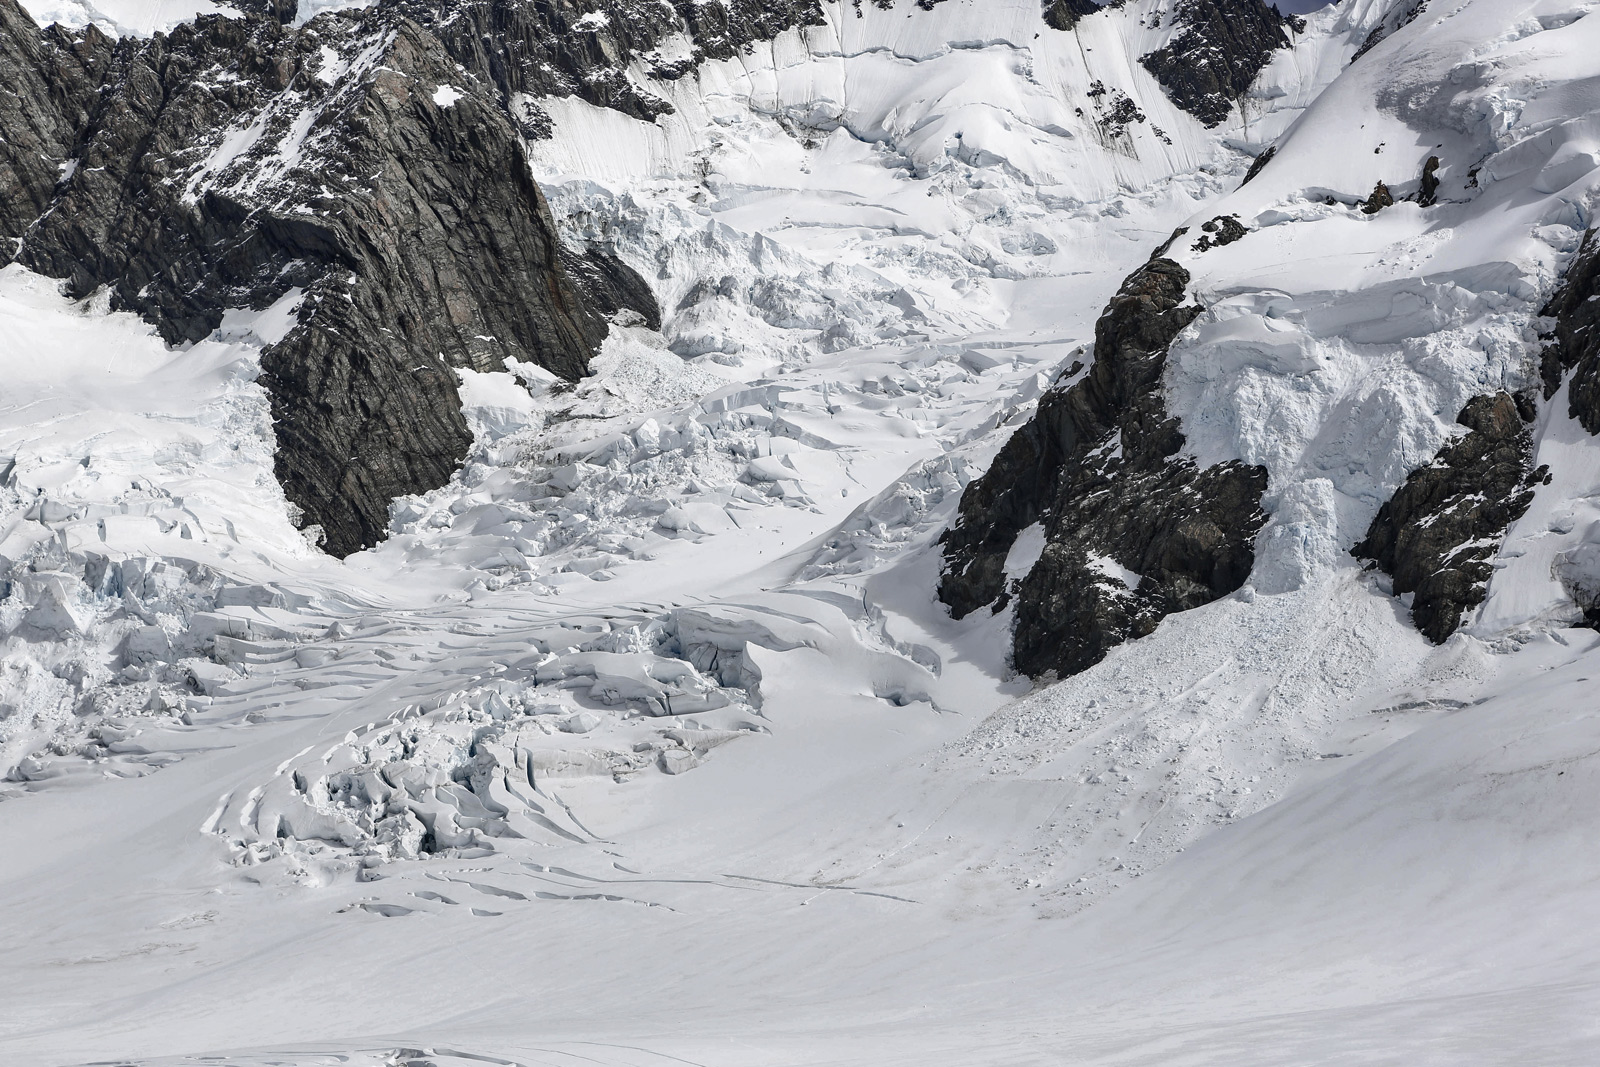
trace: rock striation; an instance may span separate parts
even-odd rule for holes
[[[6,156],[0,158],[0,237],[10,238],[0,258],[61,279],[78,298],[106,286],[114,306],[143,314],[173,344],[211,336],[227,309],[278,309],[286,330],[265,338],[262,365],[278,436],[277,475],[307,525],[320,526],[327,551],[343,556],[384,537],[391,498],[441,486],[462,462],[471,438],[459,405],[456,369],[502,370],[510,360],[532,362],[570,380],[582,376],[607,327],[603,312],[631,303],[654,315],[647,285],[612,256],[563,249],[525,156],[521,134],[489,85],[461,70],[436,36],[392,6],[321,16],[297,30],[272,17],[206,17],[145,41],[37,29],[13,0],[0,0],[0,82],[17,89],[0,104]],[[583,285],[575,283],[568,266],[583,266]]]
[[[1460,626],[1464,612],[1483,602],[1495,558],[1508,526],[1526,512],[1534,496],[1534,487],[1547,476],[1543,468],[1534,471],[1531,424],[1536,411],[1531,397],[1503,392],[1471,398],[1456,420],[1469,431],[1444,445],[1430,464],[1415,471],[1380,510],[1353,554],[1373,561],[1393,578],[1395,594],[1412,594],[1412,616],[1417,629],[1435,643],[1442,643]]]
[[[574,96],[646,121],[674,111],[670,103],[630,77],[630,68],[642,68],[646,79],[669,82],[691,72],[707,61],[733,58],[793,27],[825,24],[824,13],[816,0],[734,0],[714,4],[685,0],[658,3],[641,0],[590,0],[576,4],[553,4],[538,0],[467,0],[443,5],[434,0],[384,0],[380,8],[409,18],[436,36],[452,59],[493,89],[529,137],[550,136],[549,119],[534,101],[542,97]],[[291,5],[296,0],[234,0],[235,6]],[[679,34],[687,37],[687,52],[678,47]]]
[[[21,234],[50,207],[57,185],[70,176],[72,152],[112,57],[112,41],[91,26],[83,35],[72,35],[55,26],[42,33],[14,0],[0,0],[0,238],[10,239],[0,246],[0,263],[10,262]]]
[[[1167,614],[1200,606],[1236,590],[1247,580],[1254,561],[1254,539],[1266,519],[1259,503],[1268,483],[1265,468],[1233,462],[1202,469],[1182,453],[1185,437],[1164,403],[1162,380],[1169,346],[1202,309],[1184,302],[1189,273],[1172,260],[1155,258],[1128,277],[1096,323],[1094,364],[1080,379],[1045,392],[1034,417],[1011,437],[985,475],[968,485],[956,522],[941,540],[945,566],[938,594],[957,619],[986,606],[997,612],[1016,599],[1012,658],[1015,669],[1030,676],[1067,676],[1089,668],[1121,642],[1150,633]],[[1024,575],[1007,573],[1021,533],[1036,523],[1043,536],[1043,549]]]

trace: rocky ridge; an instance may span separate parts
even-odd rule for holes
[[[1243,586],[1254,562],[1254,538],[1266,519],[1259,503],[1268,483],[1265,468],[1232,462],[1202,469],[1182,453],[1185,437],[1164,404],[1162,381],[1168,347],[1202,310],[1183,303],[1190,274],[1172,260],[1155,258],[1128,277],[1096,323],[1093,365],[1042,395],[1036,416],[1009,439],[985,475],[970,484],[961,500],[958,520],[941,540],[946,565],[938,595],[958,619],[986,606],[999,612],[1016,599],[1012,664],[1030,677],[1074,675],[1098,662],[1118,643],[1151,633],[1165,615],[1206,604]],[[1036,525],[1037,557],[1030,559],[1024,532]]]
[[[524,0],[472,0],[443,6],[430,0],[387,0],[378,7],[410,18],[436,35],[452,59],[486,82],[530,138],[550,136],[549,120],[533,100],[540,97],[571,96],[647,121],[674,110],[670,103],[630,76],[630,67],[643,67],[648,80],[670,81],[684,76],[708,60],[730,59],[792,27],[823,24],[825,16],[816,0],[738,0],[725,4],[706,4],[685,0],[657,4],[628,0],[586,0],[573,4],[550,4]],[[235,8],[294,21],[299,0],[232,0]]]
[[[1073,29],[1082,17],[1093,14],[1099,10],[1101,5],[1092,0],[1049,0],[1044,7],[1044,17],[1047,24],[1055,29],[1064,31]]]
[[[1358,60],[1397,31],[1415,20],[1427,10],[1428,0],[1403,0],[1393,6],[1369,33],[1352,58],[1352,62]]]
[[[634,0],[590,0],[557,6],[530,0],[472,0],[443,7],[432,0],[388,0],[376,6],[405,15],[435,34],[453,59],[496,90],[499,101],[527,137],[550,137],[552,123],[537,101],[547,97],[576,97],[648,122],[674,111],[672,104],[651,87],[692,75],[706,62],[733,59],[787,31],[826,24],[827,16],[818,0],[740,0],[712,5],[689,0],[647,4]],[[1303,31],[1304,22],[1258,0],[1181,0],[1171,18],[1172,41],[1140,59],[1173,101],[1209,126],[1220,125],[1277,49],[1290,44],[1284,30]],[[1081,19],[1105,9],[1122,9],[1126,0],[1049,0],[1040,10],[1045,23],[1056,30],[1071,31]],[[293,20],[298,0],[232,0],[236,8]],[[915,0],[916,7],[929,12],[943,0]],[[872,0],[878,8],[893,9],[897,0]],[[862,0],[851,0],[858,17]]]
[[[227,309],[272,310],[261,361],[278,437],[277,476],[308,526],[320,526],[327,550],[342,556],[382,539],[391,498],[443,485],[464,458],[471,439],[460,405],[454,369],[500,370],[512,361],[534,363],[570,380],[582,375],[607,326],[582,289],[604,310],[635,302],[646,319],[655,313],[646,285],[615,258],[563,249],[524,156],[522,137],[486,86],[461,71],[432,33],[389,7],[323,16],[296,31],[271,18],[208,16],[146,41],[37,29],[13,0],[0,0],[5,82],[18,90],[0,110],[8,134],[4,170],[6,259],[65,280],[74,297],[109,286],[113,307],[139,311],[172,343],[200,340],[224,325]],[[581,289],[564,264],[583,265]]]

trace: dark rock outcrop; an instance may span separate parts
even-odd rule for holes
[[[1241,182],[1241,188],[1249,183],[1261,173],[1277,154],[1277,146],[1270,146],[1255,158]]]
[[[1590,434],[1600,434],[1600,298],[1600,230],[1591,229],[1586,233],[1579,252],[1570,265],[1561,286],[1542,310],[1542,315],[1556,320],[1543,353],[1542,374],[1546,400],[1553,397],[1565,378],[1569,384],[1568,399],[1569,412]]]
[[[1600,235],[1594,228],[1586,233],[1580,249],[1568,267],[1563,283],[1542,310],[1542,314],[1555,322],[1547,337],[1541,365],[1545,399],[1555,397],[1564,381],[1568,386],[1567,413],[1591,434],[1600,434]],[[1574,547],[1558,554],[1554,562],[1554,573],[1583,614],[1584,624],[1600,630],[1600,544],[1590,534]]]
[[[607,317],[630,311],[637,314],[639,323],[653,330],[661,328],[661,312],[654,294],[642,277],[607,248],[592,247],[582,251],[563,245],[563,263],[569,277],[591,309]]]
[[[1484,601],[1492,563],[1507,527],[1526,512],[1545,470],[1532,470],[1533,445],[1530,424],[1534,415],[1533,399],[1501,392],[1472,398],[1456,420],[1470,431],[1444,445],[1432,463],[1413,472],[1374,518],[1364,540],[1352,550],[1357,557],[1374,560],[1393,580],[1396,594],[1413,594],[1412,614],[1416,627],[1431,640],[1440,644],[1458,628],[1464,612]]]
[[[1381,20],[1369,33],[1363,43],[1352,56],[1352,64],[1359,59],[1398,30],[1413,21],[1426,11],[1429,0],[1403,0],[1387,11]]]
[[[51,205],[57,185],[69,176],[76,143],[114,50],[112,41],[92,26],[81,35],[72,35],[54,26],[42,33],[14,0],[0,0],[0,238],[11,238],[0,244],[0,265],[14,258],[16,239]]]
[[[490,89],[464,73],[429,31],[386,7],[320,18],[296,31],[271,18],[207,17],[146,41],[38,32],[11,0],[0,0],[0,14],[40,55],[8,41],[7,82],[12,64],[39,72],[18,112],[37,116],[35,141],[74,160],[41,207],[37,173],[14,179],[32,200],[0,219],[26,267],[66,280],[73,296],[110,286],[114,306],[141,312],[172,344],[207,337],[230,307],[264,308],[281,299],[299,299],[296,326],[263,351],[262,365],[276,425],[278,478],[308,524],[321,525],[328,550],[341,556],[382,539],[392,497],[438,487],[458,468],[471,441],[458,397],[455,369],[501,370],[506,359],[531,361],[569,379],[582,375],[606,325],[572,284],[547,206],[529,173],[521,136]],[[607,303],[637,302],[646,285],[617,261],[600,260],[592,273],[609,278]]]
[[[1097,12],[1101,5],[1094,0],[1046,0],[1043,9],[1045,23],[1056,30],[1067,31],[1073,29],[1081,18]]]
[[[1201,469],[1181,452],[1185,437],[1166,409],[1161,386],[1168,347],[1201,310],[1182,303],[1189,276],[1177,263],[1157,257],[1130,276],[1096,323],[1095,362],[1087,374],[1070,387],[1050,390],[1041,398],[1036,416],[1008,440],[988,472],[964,492],[957,522],[941,540],[946,565],[939,595],[958,618],[986,606],[998,610],[1017,597],[1012,664],[1030,676],[1074,674],[1095,664],[1117,643],[1150,633],[1166,615],[1210,602],[1240,587],[1254,562],[1253,541],[1266,519],[1259,502],[1268,482],[1265,468],[1232,463]],[[1036,522],[1043,525],[1046,547],[1026,577],[1008,582],[1004,564],[1020,532]]]
[[[1194,246],[1197,251],[1204,252],[1213,247],[1226,246],[1242,239],[1250,232],[1239,220],[1237,215],[1216,216],[1202,225],[1203,236],[1196,241]]]
[[[690,0],[585,0],[579,3],[550,3],[545,0],[464,0],[444,5],[435,0],[388,0],[388,6],[435,32],[453,59],[499,91],[501,100],[508,103],[515,92],[531,97],[572,96],[648,121],[673,110],[666,100],[629,80],[626,72],[633,63],[642,63],[654,79],[669,81],[683,76],[709,60],[731,59],[793,27],[825,25],[825,17],[817,0],[732,0],[711,4]],[[691,42],[690,56],[672,60],[663,59],[658,49],[670,37],[686,31]]]
[[[1386,183],[1380,180],[1376,184],[1369,197],[1360,202],[1361,211],[1365,214],[1371,215],[1395,204],[1394,196]]]
[[[1276,49],[1288,46],[1284,17],[1260,0],[1186,0],[1174,17],[1179,32],[1167,46],[1141,57],[1140,63],[1158,80],[1174,104],[1199,118],[1208,128],[1224,122],[1236,102],[1242,99]]]
[[[1147,122],[1147,116],[1127,94],[1121,90],[1107,87],[1101,80],[1095,80],[1089,87],[1086,93],[1094,113],[1093,118],[1100,142],[1110,150],[1120,150],[1133,155],[1133,145],[1126,132],[1133,124]]]
[[[1423,207],[1435,206],[1437,202],[1438,192],[1441,183],[1437,173],[1441,165],[1441,159],[1437,156],[1430,156],[1425,162],[1420,177],[1416,200],[1419,205]]]

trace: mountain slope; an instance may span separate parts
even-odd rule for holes
[[[280,482],[335,554],[345,555],[381,537],[391,497],[438,486],[458,467],[470,440],[450,367],[500,370],[508,359],[530,361],[571,378],[581,375],[605,327],[570,284],[540,192],[525,173],[521,137],[481,94],[452,84],[458,77],[435,38],[393,14],[359,24],[331,16],[302,31],[283,30],[273,21],[209,16],[148,42],[114,44],[91,27],[79,42],[55,29],[46,40],[10,0],[3,14],[10,38],[44,50],[56,75],[34,86],[24,112],[51,114],[56,96],[70,101],[48,160],[26,143],[14,158],[41,161],[55,187],[7,228],[17,246],[8,257],[44,274],[68,279],[77,298],[109,285],[114,306],[137,311],[158,325],[168,342],[198,341],[216,331],[228,309],[263,310],[281,301],[299,311],[265,356],[268,389],[275,401]]]
[[[450,316],[417,326],[462,339],[449,362],[462,461],[425,491],[372,504],[367,549],[335,559],[296,529],[285,493],[277,347],[316,324],[310,302],[221,300],[209,332],[177,346],[140,315],[13,262],[0,275],[0,891],[21,963],[0,975],[0,1047],[13,1063],[436,1064],[1336,1064],[1587,1063],[1594,1043],[1594,663],[1593,196],[1591,4],[1578,0],[1347,1],[1292,27],[1215,125],[1177,105],[1144,61],[1223,10],[1247,25],[1260,6],[1139,0],[1090,11],[947,0],[923,6],[825,3],[787,27],[748,27],[721,57],[692,26],[627,53],[609,47],[668,9],[528,13],[520,4],[391,5],[302,4],[286,21],[214,20],[92,46],[127,64],[202,36],[291,48],[311,73],[373,45],[370,73],[331,81],[368,120],[392,201],[440,211],[439,240],[483,246],[505,217],[608,318],[583,374],[496,351]],[[371,263],[460,264],[479,314],[496,307],[498,275],[360,216],[351,230],[391,250],[320,283],[365,287],[382,315]],[[276,134],[230,169],[214,148],[250,114],[293,126],[308,109],[270,101],[196,137],[218,197],[272,174]],[[516,25],[569,66],[516,85],[492,72]],[[982,550],[960,619],[939,600],[961,545]],[[74,124],[0,102],[40,143]],[[585,70],[622,72],[590,92],[554,95]],[[643,118],[624,98],[645,91],[671,107]]]

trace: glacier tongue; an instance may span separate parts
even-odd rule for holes
[[[299,295],[263,311],[229,309],[212,337],[171,350],[144,324],[11,265],[0,281],[0,883],[18,963],[0,978],[0,1046],[17,1062],[312,1064],[1182,1064],[1587,1062],[1595,984],[1593,635],[1572,595],[1595,584],[1595,441],[1568,412],[1569,385],[1537,402],[1529,440],[1550,476],[1493,550],[1485,599],[1440,646],[1419,635],[1390,581],[1349,554],[1398,487],[1463,433],[1455,418],[1472,397],[1537,387],[1544,305],[1592,221],[1592,19],[1585,0],[1473,0],[1421,6],[1352,0],[1314,14],[1214,130],[1170,103],[1139,59],[1173,39],[1172,2],[1137,0],[1050,30],[1033,0],[822,6],[825,19],[653,87],[673,106],[651,123],[571,97],[536,99],[552,130],[527,150],[563,241],[619,258],[651,284],[663,322],[618,312],[586,378],[569,383],[530,363],[455,372],[472,445],[449,484],[393,503],[387,541],[339,562],[315,551],[274,479],[268,397],[255,376]],[[1168,248],[1202,310],[1171,346],[1159,392],[1196,464],[1259,463],[1269,478],[1249,582],[1052,685],[1011,672],[1013,602],[954,621],[937,601],[941,538],[966,490],[1046,396],[1092,373],[1095,323],[1120,282],[1181,226]],[[1008,590],[1050,554],[1042,522],[1002,556]],[[1106,584],[1137,592],[1148,579],[1111,552],[1089,559]],[[157,30],[104,3],[82,16]]]

